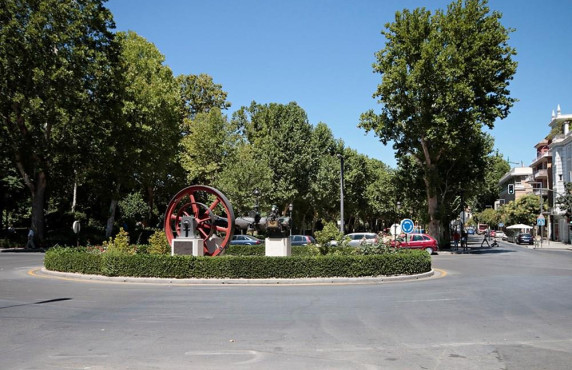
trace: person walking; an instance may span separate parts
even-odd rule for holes
[[[35,249],[36,249],[36,246],[34,242],[34,232],[32,228],[30,228],[28,234],[28,241],[26,245],[26,249],[30,248]]]
[[[454,246],[457,251],[460,239],[460,235],[458,231],[456,229],[453,235]]]

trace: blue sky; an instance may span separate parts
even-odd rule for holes
[[[166,63],[176,75],[207,73],[228,92],[228,99],[232,104],[229,114],[254,100],[260,104],[297,102],[306,112],[311,123],[324,122],[331,128],[335,137],[343,139],[346,145],[361,153],[380,160],[395,168],[396,164],[392,147],[381,144],[377,138],[357,127],[360,114],[369,109],[381,109],[371,96],[382,79],[371,71],[375,52],[384,47],[384,39],[380,32],[386,23],[393,21],[396,11],[408,8],[444,9],[450,1],[376,0],[342,1],[338,0],[110,0],[106,6],[112,11],[118,31],[132,30],[156,45],[166,58]],[[572,0],[489,0],[490,9],[503,13],[502,23],[505,27],[514,28],[509,44],[517,50],[518,71],[510,87],[512,97],[519,99],[508,118],[497,122],[491,133],[495,138],[495,146],[509,161],[529,165],[536,155],[534,146],[548,134],[552,110],[560,104],[563,114],[572,114],[572,30],[568,24],[572,13]]]

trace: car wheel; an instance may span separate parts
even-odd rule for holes
[[[428,247],[424,249],[426,250],[425,251],[429,253],[429,255],[432,255],[433,253],[433,249],[432,247]]]

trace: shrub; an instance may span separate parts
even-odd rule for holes
[[[149,254],[160,254],[165,255],[170,254],[171,248],[168,242],[165,232],[161,230],[157,230],[156,232],[149,237],[149,246],[147,249]]]
[[[343,233],[341,233],[338,227],[335,222],[327,222],[321,231],[316,231],[315,236],[317,243],[323,246],[327,245],[330,241],[334,240],[338,242],[338,245],[342,241],[343,237]]]
[[[101,274],[101,267],[102,253],[92,253],[86,248],[82,247],[78,248],[70,247],[52,247],[45,253],[44,264],[45,268],[49,270],[80,273],[89,274]]]
[[[125,276],[171,278],[290,278],[313,277],[353,277],[410,274],[415,274],[431,271],[431,258],[425,251],[403,250],[393,253],[362,255],[346,255],[342,254],[310,256],[296,255],[289,257],[269,257],[253,255],[243,256],[196,257],[192,256],[175,256],[144,254],[108,253],[95,254],[88,252],[86,248],[52,248],[46,252],[45,267],[50,270],[87,273],[85,274],[102,274],[108,276]]]
[[[103,246],[107,253],[126,254],[135,254],[135,248],[129,244],[129,234],[121,227],[119,232],[114,238],[110,238],[109,241],[103,243]]]

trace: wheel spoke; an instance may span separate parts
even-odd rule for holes
[[[198,209],[194,195],[195,194],[191,192],[190,194],[189,192],[189,198],[191,203],[192,211],[195,216],[198,216]]]
[[[216,226],[216,231],[223,232],[228,232],[228,227]]]
[[[220,199],[217,197],[214,202],[210,205],[209,210],[214,210],[215,207],[220,203]]]
[[[199,232],[203,235],[203,239],[207,239],[208,237],[208,233],[207,233],[202,229],[204,228],[199,228]]]

